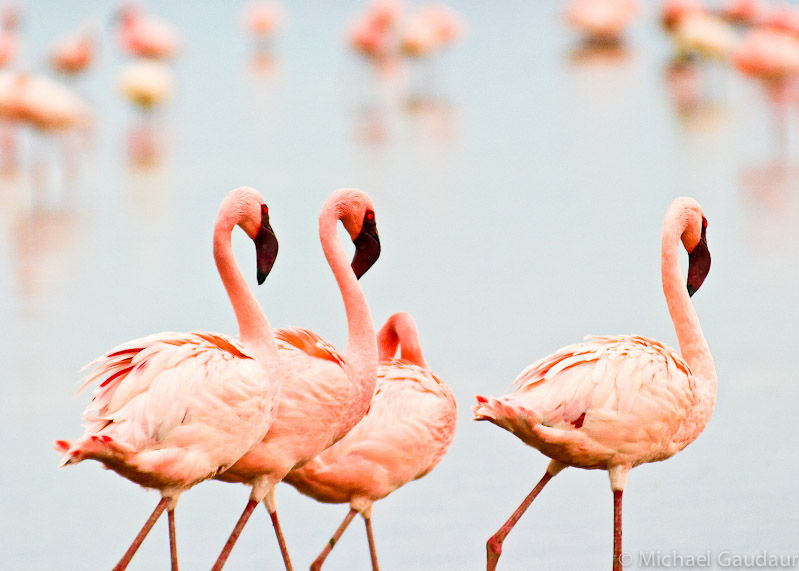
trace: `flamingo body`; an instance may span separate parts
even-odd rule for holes
[[[50,53],[50,62],[52,67],[58,71],[65,74],[72,75],[78,74],[87,69],[93,60],[95,48],[93,35],[86,30],[64,38],[54,45]]]
[[[26,122],[41,130],[58,131],[87,125],[90,121],[90,111],[84,101],[70,89],[58,82],[43,76],[13,71],[0,71],[0,116],[10,120]]]
[[[133,104],[143,109],[150,109],[159,105],[168,99],[171,94],[173,87],[172,75],[168,68],[162,63],[151,61],[139,61],[128,64],[123,70],[120,79],[120,88],[124,96]]]
[[[120,13],[121,21],[119,36],[120,43],[124,51],[133,56],[155,59],[167,59],[175,56],[180,46],[180,40],[177,32],[169,23],[142,12],[137,6],[129,5],[122,8]]]
[[[98,460],[124,477],[145,487],[185,489],[213,476],[228,467],[246,452],[269,429],[277,403],[277,385],[271,382],[265,369],[237,340],[224,335],[200,332],[196,333],[159,333],[124,343],[93,362],[94,372],[83,386],[99,381],[84,417],[87,422],[85,435],[74,442],[58,441],[58,448],[64,455],[63,466],[87,459]]]
[[[799,75],[799,41],[793,36],[783,31],[769,27],[758,27],[747,33],[735,54],[734,63],[739,70],[749,76],[765,82],[782,82],[791,77]]]
[[[634,19],[638,11],[637,1],[633,0],[574,0],[569,6],[566,12],[567,22],[582,33],[587,39],[598,42],[616,42],[620,40],[625,30]]]
[[[688,365],[676,351],[655,340],[637,336],[587,337],[586,342],[565,347],[529,366],[515,379],[516,391],[501,398],[477,397],[476,420],[488,420],[505,429],[551,458],[566,465],[589,469],[610,469],[617,465],[631,466],[667,459],[689,444],[696,435],[696,420],[709,417],[715,398],[713,394],[705,395]]]
[[[368,412],[359,423],[340,440],[303,466],[291,472],[284,480],[304,494],[324,503],[350,503],[351,510],[362,514],[367,524],[374,569],[377,567],[370,522],[373,503],[406,484],[428,474],[444,456],[454,436],[457,412],[455,399],[450,389],[429,370],[419,347],[415,324],[407,313],[399,313],[391,316],[378,335],[381,359],[375,392]],[[311,568],[317,570],[337,539],[335,536]],[[398,344],[402,346],[402,359],[393,358]],[[352,519],[349,515],[337,536]]]

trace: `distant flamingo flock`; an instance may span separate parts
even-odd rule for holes
[[[415,319],[403,310],[390,314],[377,330],[361,282],[377,262],[382,248],[377,219],[393,217],[361,189],[345,188],[333,191],[318,210],[318,237],[346,314],[347,344],[339,349],[309,328],[273,328],[233,257],[232,234],[241,231],[255,244],[255,276],[258,285],[268,278],[278,255],[278,242],[269,219],[280,216],[258,190],[243,186],[228,193],[221,202],[211,236],[213,258],[238,326],[238,336],[206,331],[155,333],[116,345],[90,363],[81,391],[93,387],[81,437],[54,441],[63,467],[91,459],[144,488],[159,491],[161,498],[113,569],[125,570],[159,518],[167,513],[171,569],[178,570],[176,509],[180,495],[208,479],[244,485],[235,523],[212,566],[222,570],[252,514],[262,502],[268,513],[286,571],[292,571],[291,531],[281,528],[274,491],[282,481],[321,503],[349,505],[340,526],[318,542],[320,550],[310,569],[321,569],[350,523],[359,515],[365,523],[371,569],[378,571],[378,546],[371,524],[376,503],[407,484],[430,474],[445,456],[455,436],[458,408],[452,389],[429,366]],[[550,459],[546,471],[511,517],[486,541],[486,569],[497,569],[506,537],[549,481],[567,467],[607,471],[613,497],[612,570],[622,570],[622,500],[631,468],[672,457],[695,440],[707,426],[716,402],[717,379],[713,359],[691,300],[709,274],[708,219],[697,200],[682,196],[665,205],[660,252],[662,288],[680,350],[640,335],[591,336],[534,361],[517,376],[509,395],[479,396],[470,404],[476,421],[487,421],[512,434]],[[733,0],[714,11],[698,0],[664,0],[659,13],[661,27],[672,40],[677,59],[727,61],[783,98],[799,94],[799,8],[755,0]],[[92,70],[104,39],[100,26],[90,22],[56,40],[47,53],[47,64],[60,78],[33,72],[19,61],[24,33],[24,13],[14,5],[0,12],[0,118],[10,125],[26,124],[45,133],[91,128],[92,110],[72,81]],[[353,18],[342,41],[369,67],[401,59],[431,60],[466,34],[465,19],[452,8],[439,4],[420,4],[410,11],[401,0],[374,0]],[[185,42],[175,27],[133,3],[122,3],[111,15],[116,47],[127,58],[119,72],[119,92],[146,118],[168,101],[176,86],[170,62],[184,54]],[[641,11],[638,0],[572,0],[563,11],[564,20],[591,47],[618,46]],[[253,1],[240,13],[240,28],[257,52],[270,52],[289,19],[286,9],[275,1]],[[687,276],[681,271],[681,255],[688,255]],[[352,258],[344,251],[351,240]]]

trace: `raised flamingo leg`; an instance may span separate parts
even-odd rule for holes
[[[174,508],[167,509],[170,544],[171,571],[178,571],[178,562],[176,542],[175,519]]]
[[[354,517],[357,512],[355,509],[350,509],[347,515],[335,532],[333,536],[323,550],[310,566],[311,571],[319,571],[326,558],[340,538],[343,533]]]
[[[212,571],[220,571],[223,567],[243,529],[246,523],[257,506],[259,502],[250,499],[247,504],[234,529],[226,543],[222,551],[212,569]]]
[[[613,492],[614,496],[614,536],[613,559],[612,571],[622,571],[623,568],[621,560],[622,548],[622,500],[623,490],[617,490]]]
[[[379,571],[376,549],[372,528],[371,521],[371,517],[364,517],[365,522],[369,547],[372,566],[373,571]]]
[[[151,515],[145,523],[141,530],[119,562],[113,569],[113,571],[122,571],[127,568],[132,558],[153,526],[166,508],[171,498],[163,497],[162,498]]]
[[[286,571],[293,571],[293,569],[287,548],[277,515],[276,510],[272,511],[267,507],[270,515],[280,549],[285,565]]]
[[[502,548],[502,544],[505,538],[549,480],[554,476],[548,469],[535,487],[501,528],[487,541],[487,571],[494,571],[501,553]]]

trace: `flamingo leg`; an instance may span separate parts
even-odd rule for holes
[[[280,549],[285,565],[286,571],[293,571],[293,569],[285,541],[278,518],[276,511],[270,510],[268,506],[267,507],[270,515]]]
[[[214,565],[211,571],[220,571],[223,567],[242,531],[246,523],[257,506],[259,502],[253,500],[249,500],[242,514],[237,522],[222,551]]]
[[[167,510],[169,531],[170,547],[171,571],[178,571],[178,560],[176,542],[175,517],[174,508],[172,508]]]
[[[153,526],[166,508],[171,498],[163,497],[162,498],[124,555],[112,571],[122,571],[126,569],[134,555]]]
[[[487,571],[494,571],[501,553],[503,541],[536,497],[547,483],[554,476],[548,470],[530,493],[502,527],[487,541]]]
[[[356,509],[350,509],[347,515],[325,547],[319,555],[314,561],[310,567],[311,571],[319,571],[326,558],[332,550],[349,524],[357,513]]]
[[[371,517],[364,517],[365,522],[369,547],[372,566],[372,571],[379,571],[376,549],[371,522]]]
[[[614,536],[613,559],[613,571],[622,571],[623,567],[621,562],[622,546],[622,500],[623,490],[616,490],[612,493],[614,494]]]

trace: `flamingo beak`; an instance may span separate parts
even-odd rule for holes
[[[257,271],[257,279],[259,286],[263,283],[270,272],[276,259],[278,251],[278,242],[269,221],[268,210],[262,209],[262,216],[260,228],[254,240],[256,249]]]
[[[368,271],[378,258],[381,250],[379,238],[373,212],[368,211],[365,215],[361,231],[353,241],[356,249],[351,265],[353,271],[358,279],[359,279]]]
[[[687,289],[690,297],[700,288],[710,270],[711,260],[706,238],[706,228],[703,227],[700,239],[697,245],[689,254],[689,263],[687,283]]]

